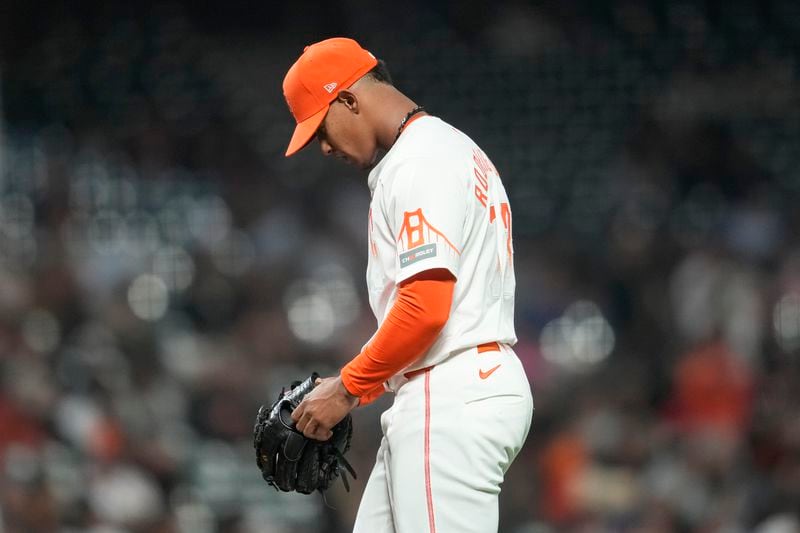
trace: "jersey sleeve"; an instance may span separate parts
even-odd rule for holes
[[[394,281],[398,284],[423,271],[438,268],[448,269],[457,279],[463,244],[467,205],[466,196],[467,187],[453,162],[429,158],[410,160],[397,168],[390,194],[388,213],[395,243],[395,262],[397,274]]]

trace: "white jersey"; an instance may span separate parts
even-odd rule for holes
[[[494,341],[512,346],[516,341],[513,321],[515,284],[509,201],[497,171],[488,158],[468,136],[436,117],[423,116],[410,123],[396,142],[370,174],[368,182],[372,197],[369,216],[369,255],[367,278],[370,304],[380,327],[397,297],[399,283],[425,270],[445,267],[457,278],[449,320],[432,346],[422,357],[403,370],[399,374],[441,363],[456,351]]]

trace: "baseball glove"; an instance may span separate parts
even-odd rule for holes
[[[295,424],[291,417],[292,412],[315,386],[319,374],[313,373],[306,381],[292,383],[290,390],[283,389],[277,400],[269,409],[262,405],[258,412],[254,428],[254,443],[257,465],[265,481],[278,490],[288,492],[296,491],[305,494],[328,489],[340,474],[345,488],[350,491],[346,471],[355,479],[355,472],[344,456],[350,446],[352,434],[352,420],[349,414],[332,428],[332,437],[326,441],[319,441],[307,438],[295,428]]]

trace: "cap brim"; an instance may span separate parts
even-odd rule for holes
[[[315,135],[317,130],[328,112],[329,106],[325,106],[324,108],[301,122],[297,124],[291,139],[285,155],[289,157],[303,148],[312,140]]]

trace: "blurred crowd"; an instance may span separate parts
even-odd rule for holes
[[[392,403],[390,395],[355,412],[356,437],[349,458],[360,475],[349,494],[339,485],[324,498],[277,493],[260,480],[250,440],[257,406],[273,401],[283,385],[313,370],[330,375],[357,352],[376,328],[365,295],[366,221],[369,197],[363,174],[322,158],[313,146],[293,159],[282,158],[293,125],[280,91],[282,76],[306,44],[338,33],[353,36],[387,62],[397,85],[426,108],[472,136],[488,152],[509,190],[514,215],[517,347],[533,388],[536,411],[528,442],[509,472],[501,496],[501,532],[800,532],[800,238],[800,107],[798,103],[800,7],[796,2],[555,2],[405,2],[403,17],[361,0],[349,0],[311,14],[303,3],[247,9],[198,7],[191,4],[52,6],[46,11],[11,7],[0,40],[0,482],[0,533],[291,533],[349,531],[380,437],[379,414]]]

